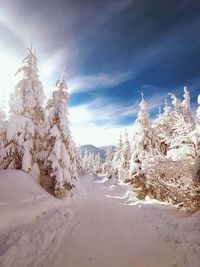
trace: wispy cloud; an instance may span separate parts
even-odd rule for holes
[[[120,121],[126,118],[131,117],[135,118],[139,110],[139,106],[140,98],[133,100],[133,103],[129,102],[127,103],[123,103],[115,102],[115,100],[103,98],[98,98],[89,103],[81,105],[75,106],[69,108],[70,119],[72,126],[97,125],[101,124],[105,126],[110,125],[116,125],[120,126]],[[148,111],[152,111],[163,105],[164,101],[165,95],[160,96],[154,95],[147,99],[148,107]]]
[[[116,103],[109,100],[105,98],[99,98],[87,104],[71,107],[69,110],[73,136],[76,142],[82,144],[88,144],[88,143],[96,145],[96,146],[116,144],[119,137],[119,134],[124,132],[125,128],[127,129],[131,140],[133,133],[133,123],[126,125],[120,124],[118,120],[128,117],[132,117],[134,122],[135,117],[139,110],[139,97],[132,105],[130,102],[126,104],[124,103]],[[149,109],[147,110],[151,111],[157,108],[161,105],[164,100],[164,96],[157,96],[155,95],[150,98],[147,101]]]
[[[116,86],[128,80],[131,76],[131,72],[125,72],[123,73],[119,73],[109,74],[103,73],[99,74],[95,74],[90,76],[82,75],[84,76],[78,76],[72,79],[68,82],[69,88],[70,93],[85,92],[93,90],[97,90],[103,88],[111,88]]]
[[[138,94],[138,98],[131,101],[125,103],[123,102],[115,102],[115,98],[112,104],[112,99],[110,102],[110,99],[100,98],[95,100],[88,105],[89,109],[94,109],[98,115],[97,118],[108,120],[112,120],[117,121],[117,120],[125,118],[129,116],[133,116],[133,117],[138,113],[139,109],[140,98],[140,94]],[[152,111],[159,107],[163,105],[164,101],[164,99],[167,95],[168,94],[157,95],[159,94],[155,94],[150,97],[146,99],[148,107],[148,111]]]

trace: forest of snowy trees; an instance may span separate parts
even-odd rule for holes
[[[172,101],[172,107],[169,106],[166,99],[163,110],[154,121],[150,121],[147,105],[142,94],[142,99],[139,105],[140,109],[133,127],[132,135],[130,141],[126,132],[124,138],[120,135],[119,141],[117,145],[113,156],[108,152],[104,165],[110,167],[104,168],[106,174],[109,178],[113,177],[113,183],[129,183],[133,185],[133,189],[138,199],[144,199],[147,195],[154,198],[176,204],[180,207],[194,207],[195,209],[200,207],[200,113],[200,95],[197,100],[198,106],[196,113],[196,118],[193,118],[190,106],[190,97],[188,89],[184,87],[183,101],[177,98],[174,94],[170,94]]]
[[[22,76],[15,88],[15,93],[11,95],[9,103],[10,109],[8,118],[1,110],[0,115],[0,169],[16,169],[25,171],[36,177],[47,190],[56,196],[60,196],[74,187],[79,175],[86,173],[95,173],[106,176],[113,180],[113,184],[131,183],[138,199],[143,199],[148,196],[182,206],[200,208],[200,95],[198,99],[198,106],[195,117],[191,111],[189,90],[184,86],[183,102],[173,94],[169,94],[173,103],[170,107],[165,99],[163,112],[158,115],[156,119],[152,121],[147,110],[147,104],[142,93],[142,99],[139,105],[139,111],[130,138],[126,130],[124,136],[120,136],[114,152],[110,146],[107,150],[105,162],[103,162],[99,154],[95,155],[86,151],[82,156],[80,148],[76,147],[70,131],[68,113],[68,93],[66,81],[66,71],[62,72],[49,99],[45,98],[43,87],[38,75],[37,58],[30,48],[21,68],[16,73]]]
[[[45,97],[42,84],[38,77],[37,56],[28,48],[28,53],[23,62],[23,66],[16,72],[22,76],[15,88],[15,93],[11,95],[9,103],[10,107],[9,117],[6,119],[5,113],[1,112],[0,119],[0,165],[1,169],[18,169],[30,173],[42,182],[45,176],[51,178],[49,188],[53,194],[58,195],[62,194],[67,189],[71,189],[78,176],[78,167],[76,159],[76,148],[71,136],[69,126],[67,104],[68,96],[67,87],[65,79],[66,74],[64,70],[56,84],[51,97],[45,104]]]

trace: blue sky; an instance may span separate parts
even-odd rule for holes
[[[47,96],[64,66],[67,65],[69,91],[70,95],[69,105],[70,109],[70,119],[72,126],[72,133],[78,143],[92,143],[98,145],[115,143],[120,132],[126,127],[130,130],[138,110],[141,90],[143,92],[148,103],[151,116],[155,116],[170,91],[181,97],[184,85],[188,86],[191,94],[192,108],[196,109],[196,98],[199,93],[200,81],[200,39],[199,35],[200,23],[200,2],[188,0],[184,1],[136,0],[95,1],[87,0],[72,1],[58,0],[35,0],[30,1],[20,0],[1,0],[0,5],[0,58],[3,78],[0,78],[1,101],[4,106],[10,90],[14,87],[13,74],[20,65],[26,49],[32,43],[38,55],[41,79],[44,85]]]

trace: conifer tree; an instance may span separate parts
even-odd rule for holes
[[[88,170],[91,174],[94,170],[95,164],[95,158],[94,154],[90,152],[88,156]]]
[[[190,105],[190,97],[189,90],[188,92],[186,85],[184,88],[184,96],[183,94],[184,100],[182,102],[183,111],[183,115],[184,119],[187,123],[194,124],[194,119],[193,119],[191,110]]]
[[[57,83],[55,88],[52,94],[52,98],[48,102],[46,107],[48,114],[46,129],[47,151],[43,155],[47,155],[47,159],[45,169],[51,178],[52,176],[55,195],[62,194],[66,189],[69,190],[73,187],[74,181],[77,177],[76,166],[76,160],[74,152],[74,144],[73,144],[69,127],[68,115],[67,102],[68,98],[67,85],[65,80],[66,76],[65,70],[61,75],[60,79]]]
[[[183,115],[180,115],[174,118],[173,128],[174,126],[173,136],[168,153],[168,157],[169,157],[175,160],[179,160],[183,159],[188,160],[192,160],[196,157],[196,153],[195,144],[193,138],[193,133],[194,127],[192,123],[186,122]]]
[[[83,168],[86,174],[89,170],[89,154],[87,150],[88,149],[85,149],[83,159]]]
[[[122,147],[123,145],[122,140],[122,136],[121,133],[117,144],[115,148],[113,159],[113,166],[118,169],[121,159],[122,155]]]
[[[142,99],[139,105],[140,109],[139,113],[138,113],[136,121],[134,125],[134,133],[132,145],[132,153],[130,163],[130,176],[131,176],[141,170],[142,164],[145,159],[159,154],[160,153],[159,148],[160,147],[159,140],[154,131],[153,130],[151,121],[149,118],[149,114],[146,109],[147,109],[147,105],[142,93]]]
[[[15,88],[15,93],[11,95],[10,104],[10,114],[7,128],[6,139],[6,145],[5,149],[4,158],[5,168],[20,169],[28,172],[32,170],[32,169],[36,163],[36,155],[41,141],[40,130],[44,121],[44,113],[43,104],[44,96],[43,87],[40,81],[39,82],[37,63],[37,58],[35,54],[33,54],[32,49],[28,49],[28,53],[23,62],[23,66],[16,73],[22,75],[22,79],[18,83]]]
[[[112,177],[113,165],[112,163],[113,155],[112,147],[109,146],[106,151],[106,157],[103,169],[104,169],[104,172],[108,178],[111,178]]]
[[[94,163],[95,161],[95,165],[94,169],[96,173],[101,173],[102,169],[101,164],[101,158],[99,152],[96,156],[95,154]]]
[[[84,173],[84,166],[83,157],[82,155],[80,146],[76,147],[75,149],[76,165],[78,174],[81,175],[85,174]]]
[[[195,130],[195,126],[194,119],[193,119],[190,107],[190,99],[189,92],[185,86],[184,88],[184,96],[183,94],[184,99],[181,104],[181,107],[180,104],[180,100],[176,98],[177,97],[173,95],[171,96],[173,100],[172,102],[174,106],[174,111],[172,112],[173,118],[173,119],[169,121],[169,124],[173,133],[171,138],[169,139],[170,143],[170,145],[168,153],[168,157],[169,157],[175,160],[180,159],[186,159],[190,160],[194,158],[196,156],[195,145],[193,139],[193,131]]]
[[[172,101],[172,103],[174,107],[174,112],[173,112],[175,116],[183,114],[183,109],[181,100],[178,98],[177,98],[175,94],[170,94]]]
[[[160,139],[160,150],[162,154],[167,155],[167,152],[171,144],[172,138],[173,138],[174,126],[174,115],[172,111],[171,112],[171,108],[168,104],[166,98],[165,100],[165,104],[163,109],[164,111],[163,113],[159,114],[159,116],[153,123],[153,127],[155,132],[157,132],[157,135]]]
[[[120,164],[119,169],[119,173],[118,175],[120,180],[123,181],[129,177],[130,163],[131,153],[131,149],[128,137],[128,135],[127,131],[125,131],[124,140],[122,148],[122,152]]]

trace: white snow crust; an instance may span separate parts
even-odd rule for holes
[[[199,267],[200,257],[200,213],[195,213],[192,217],[177,213],[172,207],[154,200],[136,201],[130,187],[124,185],[116,186],[107,178],[90,175],[80,178],[80,185],[69,195],[64,199],[56,199],[43,190],[34,178],[23,171],[0,171],[0,267],[6,267],[33,266],[76,267],[149,267]]]

